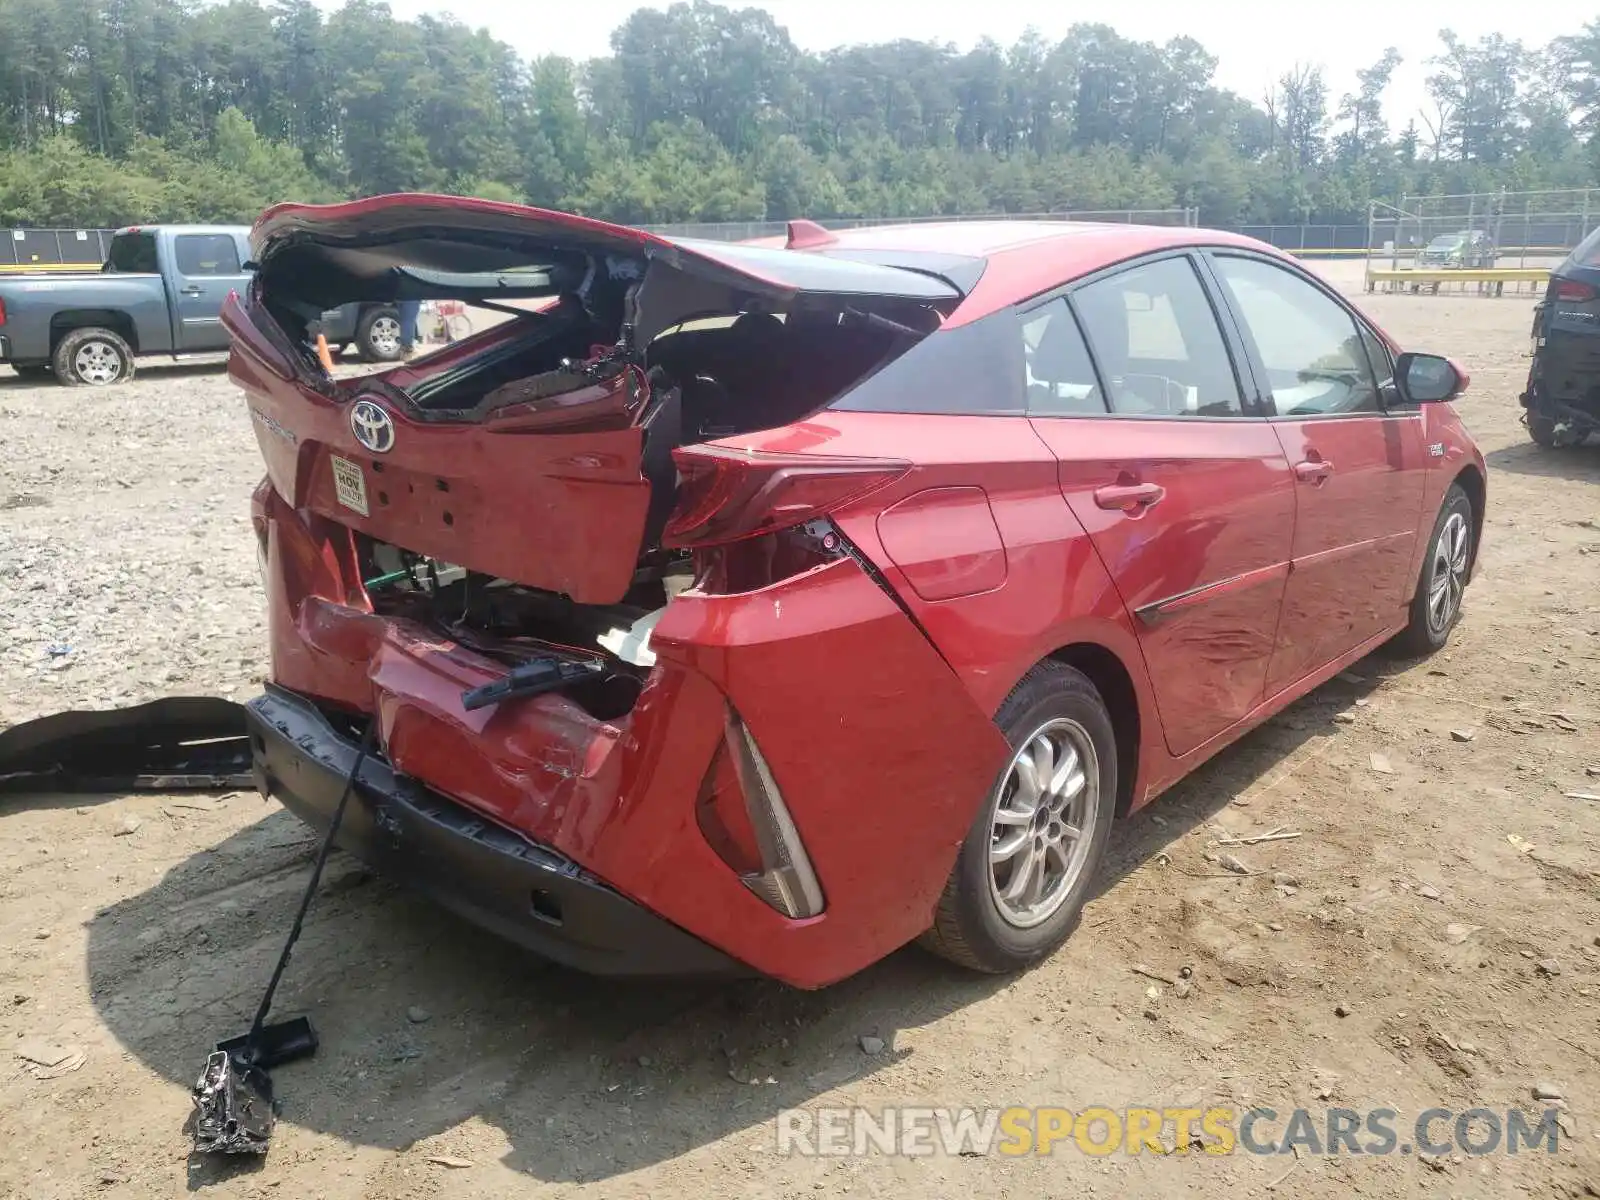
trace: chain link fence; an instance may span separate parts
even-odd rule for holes
[[[1398,204],[1373,203],[1365,244],[1370,265],[1392,269],[1483,265],[1521,268],[1553,266],[1600,224],[1600,188],[1516,192],[1504,191],[1454,195],[1402,196]]]
[[[1304,257],[1366,258],[1375,266],[1413,266],[1420,251],[1432,241],[1478,230],[1494,244],[1497,266],[1551,266],[1600,224],[1600,188],[1557,191],[1480,193],[1455,196],[1402,197],[1398,206],[1375,201],[1368,224],[1281,224],[1237,226],[1235,231]],[[18,229],[0,228],[0,273],[96,269],[105,261],[113,229]],[[820,222],[834,230],[890,225],[1009,220],[1077,221],[1196,227],[1201,223],[1198,207],[1150,209],[1087,210],[1018,214],[997,213],[913,218],[836,218]],[[785,236],[787,225],[781,221],[652,224],[639,227],[667,236],[733,241]]]

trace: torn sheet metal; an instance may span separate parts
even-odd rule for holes
[[[62,712],[0,730],[0,792],[95,792],[221,790],[252,787],[250,752],[243,706],[218,697],[170,697],[125,709]]]
[[[218,1050],[209,1054],[205,1068],[191,1092],[195,1108],[193,1132],[195,1153],[263,1154],[267,1152],[275,1123],[271,1080],[264,1070],[233,1058],[228,1052]]]

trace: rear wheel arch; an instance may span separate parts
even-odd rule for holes
[[[127,312],[111,309],[80,309],[76,310],[66,310],[53,314],[50,321],[50,345],[52,357],[66,335],[79,329],[88,328],[104,328],[116,333],[136,355],[140,352],[137,329],[132,318]]]
[[[1046,656],[1046,660],[1058,662],[1074,667],[1092,682],[1110,712],[1117,749],[1118,783],[1115,813],[1117,817],[1126,816],[1132,807],[1138,774],[1143,718],[1140,710],[1138,694],[1132,675],[1117,654],[1104,646],[1094,642],[1077,642],[1059,648]]]

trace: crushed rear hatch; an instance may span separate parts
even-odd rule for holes
[[[661,536],[677,492],[674,448],[798,421],[892,360],[934,329],[962,295],[957,285],[933,273],[791,250],[669,239],[576,216],[483,201],[425,196],[397,196],[324,207],[284,205],[266,213],[251,234],[257,272],[249,296],[232,299],[223,317],[235,339],[230,371],[245,392],[272,486],[291,506],[349,527],[367,544],[462,570],[488,581],[555,593],[581,605],[617,605],[644,576],[661,573]],[[309,329],[322,311],[350,301],[462,299],[498,312],[505,320],[446,350],[381,374],[335,380],[318,366]],[[372,564],[393,574],[409,564],[378,554]]]

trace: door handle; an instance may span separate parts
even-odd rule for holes
[[[189,296],[198,296],[203,294],[203,289],[195,285],[190,285],[181,289],[181,294]]]
[[[1332,474],[1334,467],[1332,463],[1325,460],[1318,459],[1295,463],[1294,472],[1298,480],[1320,485]]]
[[[1166,491],[1164,487],[1151,483],[1107,485],[1095,490],[1094,499],[1097,506],[1109,510],[1132,511],[1144,509],[1158,503],[1165,497]]]

